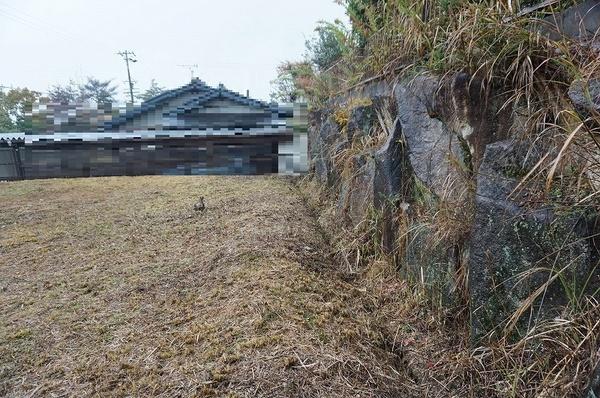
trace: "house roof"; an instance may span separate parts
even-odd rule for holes
[[[0,143],[4,143],[9,145],[15,143],[24,142],[25,140],[25,134],[21,132],[15,132],[11,133],[0,133]]]
[[[144,102],[140,105],[127,110],[126,113],[115,118],[105,124],[105,129],[108,130],[114,129],[144,114],[155,110],[166,104],[170,101],[178,97],[191,93],[198,94],[180,106],[168,110],[164,112],[164,116],[174,116],[189,112],[194,109],[201,108],[210,101],[220,99],[228,99],[238,104],[263,109],[270,112],[277,112],[278,106],[246,97],[227,89],[221,84],[217,88],[213,88],[207,85],[201,80],[196,78],[186,85],[163,93]]]

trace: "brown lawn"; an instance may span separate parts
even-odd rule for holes
[[[382,324],[376,314],[382,296],[344,281],[332,267],[325,235],[291,180],[263,177],[121,177],[0,183],[0,396],[254,396],[277,397],[419,396],[415,381],[403,362],[399,333],[407,332],[401,323]],[[205,196],[207,208],[203,213],[192,210],[199,195]],[[388,284],[385,291],[390,298],[399,293]]]

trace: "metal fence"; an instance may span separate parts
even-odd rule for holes
[[[0,148],[0,180],[15,180],[23,178],[23,171],[21,166],[21,162],[20,155],[16,147],[8,147],[6,148]]]

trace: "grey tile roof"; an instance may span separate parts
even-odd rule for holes
[[[7,143],[20,142],[24,142],[25,140],[25,133],[19,132],[15,132],[13,133],[0,133],[0,142]]]
[[[231,100],[241,105],[247,105],[252,107],[261,108],[273,113],[277,112],[277,105],[264,102],[246,97],[227,89],[222,84],[217,88],[210,87],[199,79],[194,79],[187,85],[171,90],[165,92],[129,110],[124,114],[117,117],[105,124],[105,130],[113,130],[137,117],[154,110],[176,98],[191,93],[197,93],[198,96],[188,101],[179,107],[166,111],[164,115],[170,115],[175,116],[203,106],[208,101],[221,98]]]

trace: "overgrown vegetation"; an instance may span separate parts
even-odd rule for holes
[[[501,108],[520,115],[523,123],[511,133],[512,137],[524,140],[542,151],[534,163],[525,165],[511,176],[521,181],[513,195],[527,198],[524,206],[550,202],[557,214],[597,213],[600,208],[598,197],[600,162],[600,116],[594,111],[584,112],[575,108],[568,95],[569,87],[576,81],[587,82],[600,77],[600,53],[588,43],[555,36],[543,18],[572,5],[573,1],[556,1],[530,11],[523,8],[536,2],[435,0],[340,0],[352,22],[349,28],[336,27],[335,34],[325,36],[320,30],[309,47],[304,68],[303,91],[313,109],[328,107],[340,127],[347,123],[348,113],[330,100],[362,84],[376,79],[397,80],[427,73],[449,78],[458,73],[465,73],[480,85],[487,97],[501,98]],[[493,338],[476,348],[471,346],[465,326],[468,319],[464,308],[454,308],[450,315],[445,307],[426,304],[439,325],[457,336],[456,349],[441,355],[435,365],[437,382],[469,396],[571,396],[582,391],[590,373],[600,360],[597,292],[566,294],[570,301],[558,317],[529,323],[529,328],[516,341],[512,337],[515,320],[530,315],[532,299],[544,294],[550,283],[558,280],[569,293],[571,286],[569,264],[563,264],[552,270],[549,281],[531,295]],[[438,242],[444,250],[461,243],[470,232],[465,228],[472,210],[440,198],[432,199],[416,185],[412,189],[417,197],[411,207],[397,207],[397,249],[404,253],[420,233],[426,236],[421,246],[433,252]],[[381,251],[382,218],[377,209],[369,209],[362,224],[353,230],[343,230],[337,246],[342,260],[353,273],[359,275],[383,261],[395,261]],[[353,140],[334,157],[335,167],[351,179],[358,173],[356,159],[378,147],[385,137],[373,132]],[[453,287],[464,302],[467,277],[465,268],[459,266]],[[465,190],[473,192],[474,187],[466,185]],[[446,322],[447,316],[453,317],[455,322]]]

